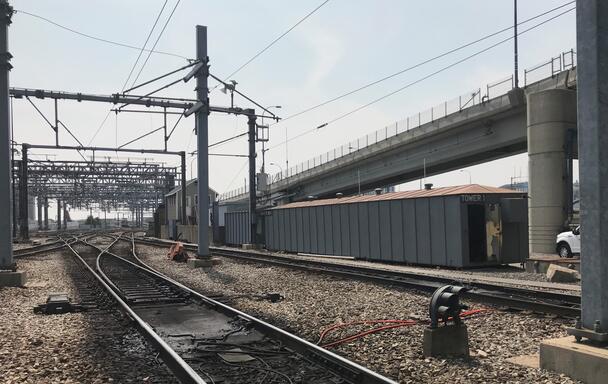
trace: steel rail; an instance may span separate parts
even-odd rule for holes
[[[238,317],[246,320],[252,324],[262,333],[282,342],[286,346],[308,359],[320,364],[351,383],[362,384],[396,384],[395,382],[377,373],[308,341],[283,330],[259,319],[206,296],[165,275],[144,263],[137,255],[134,242],[138,240],[133,235],[130,239],[132,246],[132,255],[141,265],[136,264],[117,255],[112,256],[119,258],[144,272],[161,279],[185,291],[211,306],[216,310],[232,317]],[[120,237],[116,240],[129,240],[129,238]]]
[[[248,262],[268,264],[318,273],[404,287],[429,292],[433,291],[442,285],[455,284],[466,286],[470,290],[463,295],[474,301],[521,310],[551,314],[571,318],[580,317],[580,296],[554,292],[531,289],[504,286],[495,284],[472,281],[460,281],[450,278],[413,273],[382,270],[366,267],[338,264],[326,262],[283,257],[276,255],[266,255],[256,252],[234,249],[210,247],[212,254]],[[135,239],[136,241],[153,245],[163,245],[171,242],[155,239]],[[194,251],[196,246],[185,244],[186,250]]]
[[[207,384],[158,334],[157,334],[150,325],[138,316],[106,282],[83,258],[71,245],[66,242],[66,245],[72,252],[96,279],[108,294],[118,303],[121,308],[135,323],[142,334],[152,345],[159,353],[162,359],[181,383],[185,383]],[[102,253],[107,251],[109,247],[103,250],[85,241],[80,241],[84,244]]]
[[[213,248],[211,253],[221,256],[271,264],[291,268],[329,274],[356,279],[400,286],[431,292],[445,284],[462,285],[470,289],[462,295],[474,301],[521,310],[551,314],[571,318],[580,317],[580,297],[572,295],[544,291],[502,286],[494,284],[458,281],[454,279],[418,274],[381,270],[370,268],[336,264],[319,261],[286,259],[277,259],[273,256],[262,255],[251,252]]]

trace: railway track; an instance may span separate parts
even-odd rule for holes
[[[46,243],[24,248],[13,250],[13,258],[18,258],[37,255],[47,252],[59,250],[66,247],[66,240],[62,237],[57,237],[57,239]],[[68,243],[72,244],[80,239],[92,235],[89,233],[79,233],[71,235],[66,239]]]
[[[394,382],[328,351],[262,321],[198,293],[146,266],[136,255],[134,239],[117,236],[100,245],[81,239],[77,245],[65,241],[65,245],[133,320],[141,332],[151,343],[177,378],[184,383],[302,383],[307,382],[336,384],[392,383]]]
[[[231,258],[246,262],[261,263],[354,279],[398,286],[427,292],[431,292],[444,285],[461,285],[470,288],[463,296],[473,301],[497,306],[509,309],[554,315],[569,318],[575,318],[580,316],[580,296],[556,292],[514,287],[508,287],[497,284],[478,282],[461,282],[448,277],[442,277],[396,271],[381,270],[372,268],[332,263],[314,260],[298,259],[265,254],[243,250],[214,247],[209,247],[213,255]],[[136,238],[135,240],[143,244],[167,246],[168,242],[149,238]],[[185,245],[187,251],[196,252],[195,246]]]

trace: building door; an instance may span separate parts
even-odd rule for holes
[[[487,258],[486,237],[486,220],[485,205],[481,204],[468,204],[467,206],[468,224],[469,261],[472,264],[481,263],[485,262]]]
[[[496,262],[501,260],[502,238],[502,221],[500,205],[497,203],[488,203],[486,210],[486,249],[487,261]]]

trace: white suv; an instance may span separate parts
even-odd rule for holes
[[[574,230],[560,233],[557,235],[556,242],[556,250],[558,255],[563,258],[567,257],[571,257],[575,254],[580,254],[580,226],[577,226]]]

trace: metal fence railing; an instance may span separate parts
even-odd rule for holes
[[[514,87],[513,74],[500,80],[488,84],[484,87],[472,91],[420,112],[345,144],[274,174],[269,179],[270,184],[278,182],[282,180],[310,170],[393,137],[471,107],[504,95]],[[576,54],[574,49],[563,53],[529,69],[524,69],[524,87],[549,77],[553,77],[564,70],[574,68],[576,64]],[[220,200],[232,199],[248,193],[248,187],[244,186],[220,195]]]

